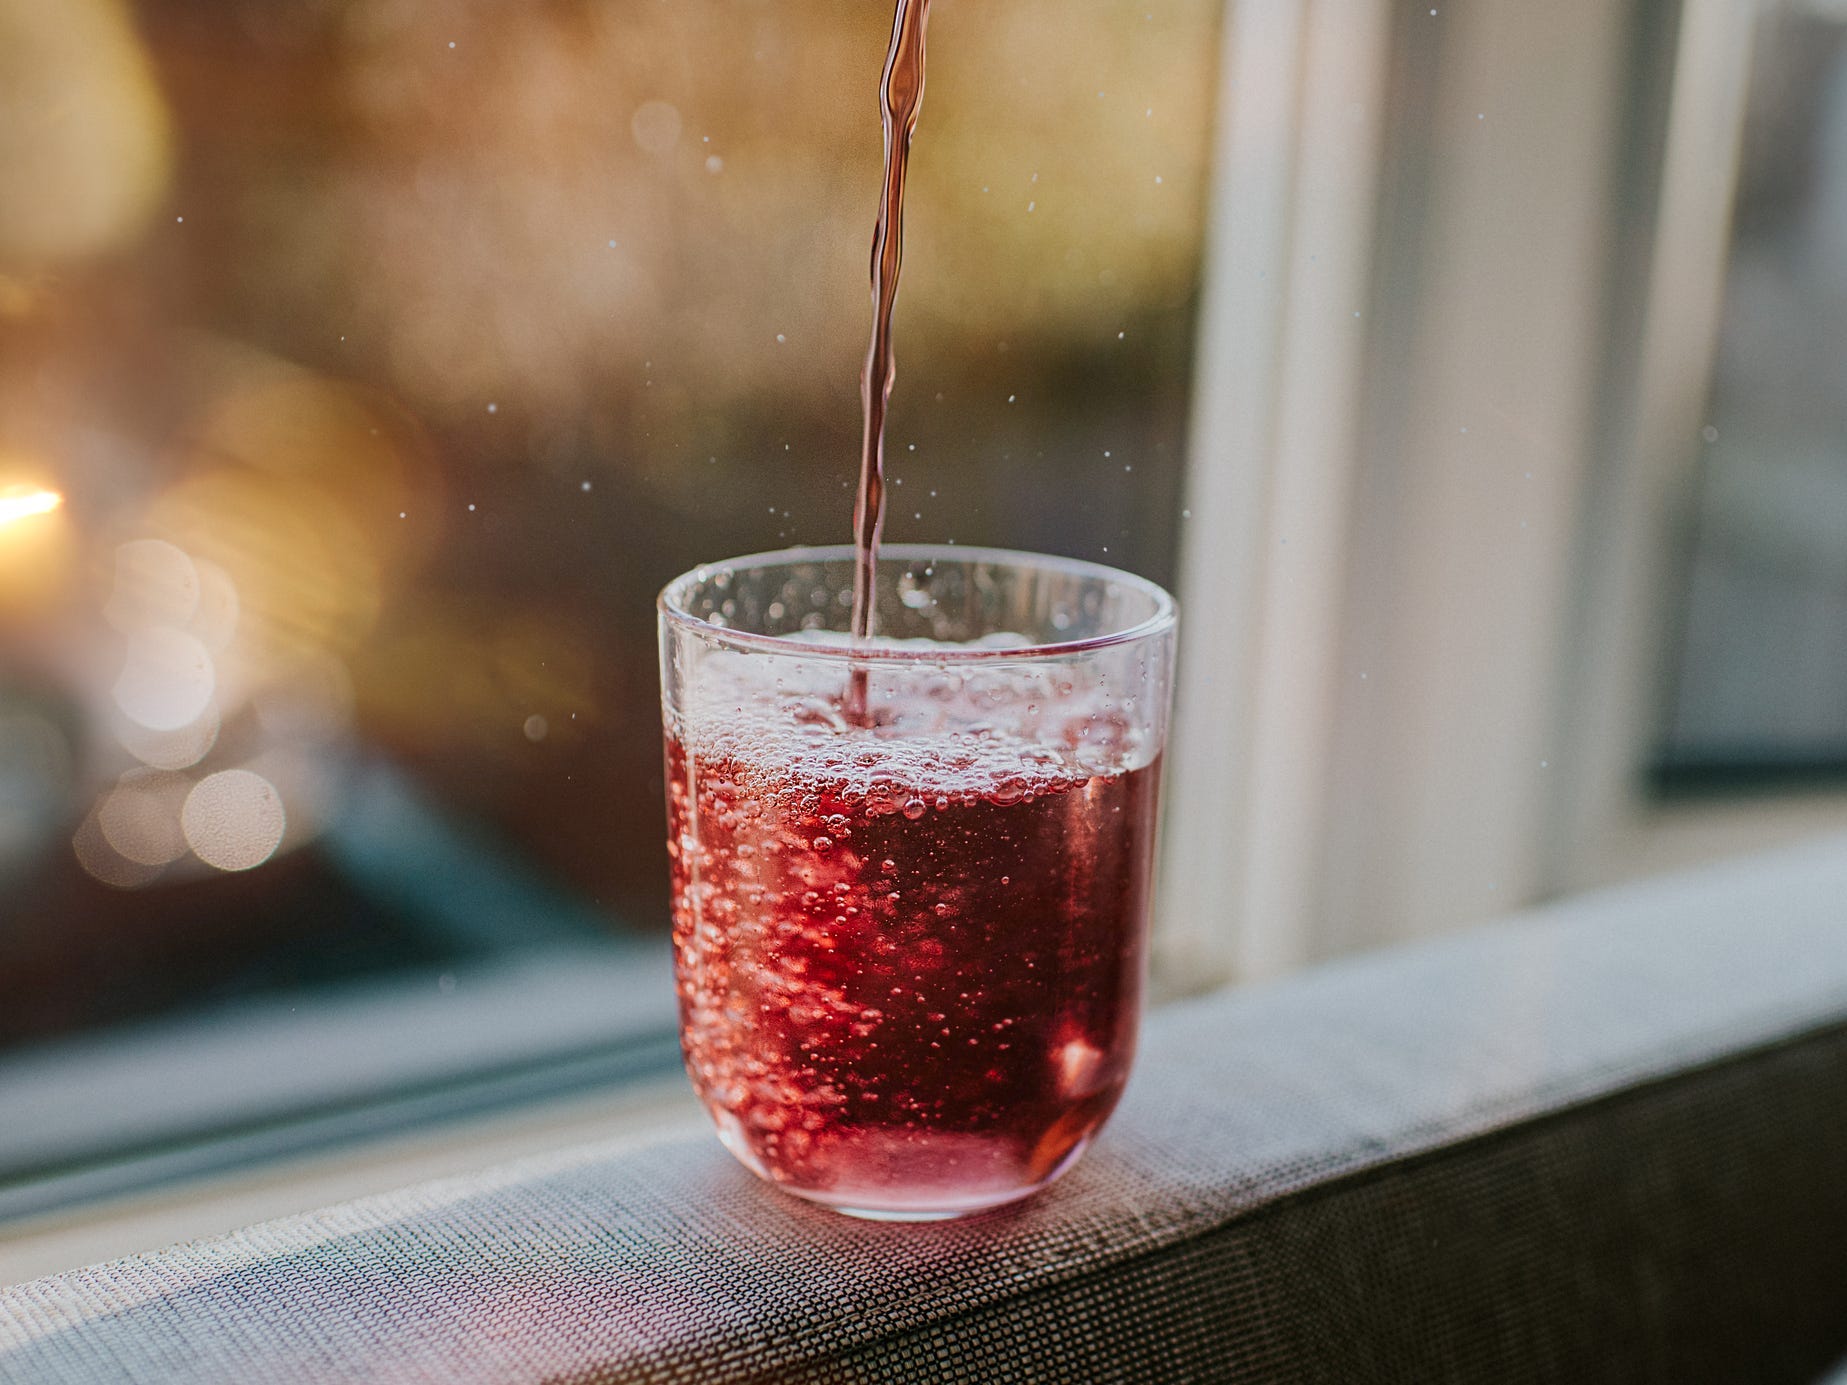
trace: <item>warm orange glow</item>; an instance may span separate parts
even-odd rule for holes
[[[122,0],[64,0],[50,5],[34,0],[0,0],[0,52],[5,58],[5,77],[0,82],[0,259],[9,269],[76,260],[121,248],[146,225],[166,191],[173,157],[171,120],[150,55],[141,42],[134,16]]]
[[[0,625],[9,625],[18,620],[38,620],[56,611],[70,575],[74,542],[61,494],[33,481],[16,480],[11,484],[0,483]],[[22,470],[9,465],[0,469],[0,474],[21,478]]]
[[[50,513],[62,506],[63,496],[50,490],[11,495],[0,495],[0,526],[23,519]]]
[[[381,601],[381,565],[371,533],[357,524],[339,498],[302,476],[273,474],[248,465],[194,472],[159,495],[144,514],[146,528],[197,562],[202,559],[221,570],[236,595],[236,650],[254,672],[275,677],[303,659],[351,650],[371,628]]]

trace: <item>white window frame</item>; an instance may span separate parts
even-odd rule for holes
[[[1181,570],[1182,654],[1156,946],[1157,975],[1171,991],[1270,976],[1340,951],[1465,925],[1575,889],[1847,825],[1847,794],[1663,805],[1644,792],[1675,580],[1669,501],[1692,467],[1712,365],[1756,0],[1569,0],[1451,6],[1388,0],[1235,0],[1229,12]],[[1639,65],[1671,63],[1646,236],[1637,239],[1626,143],[1643,136],[1630,98]],[[1392,109],[1395,80],[1429,89]]]
[[[1683,598],[1671,527],[1692,475],[1716,354],[1755,27],[1763,0],[1684,0],[1645,313],[1636,342],[1637,384],[1609,442],[1616,465],[1609,487],[1589,505],[1582,584],[1604,599],[1582,602],[1578,636],[1586,652],[1565,700],[1581,740],[1559,798],[1553,880],[1558,889],[1580,888],[1847,828],[1847,791],[1746,794],[1670,806],[1652,801],[1641,791],[1636,755],[1654,737],[1668,669],[1661,631]]]

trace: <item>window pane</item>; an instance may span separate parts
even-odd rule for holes
[[[1675,683],[1661,750],[1662,782],[1669,786],[1847,774],[1847,20],[1838,5],[1765,5],[1758,27],[1717,362],[1706,426]]]
[[[874,91],[890,16],[879,4],[513,0],[142,0],[0,0],[0,468],[0,1054],[109,1026],[393,975],[436,987],[496,958],[666,931],[653,595],[678,570],[735,552],[848,539],[879,145]],[[937,1],[928,99],[916,149],[893,421],[889,537],[1053,549],[1171,578],[1217,18],[1208,0],[1131,8],[1089,0]]]

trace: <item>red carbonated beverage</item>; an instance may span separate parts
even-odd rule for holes
[[[934,673],[874,704],[872,725],[854,725],[824,698],[740,677],[702,699],[717,714],[692,736],[669,723],[668,759],[678,985],[687,1067],[727,1146],[751,1169],[788,1190],[841,1209],[882,1216],[952,1215],[1012,1200],[1046,1184],[1075,1158],[1115,1105],[1128,1075],[1138,1019],[1159,771],[1158,753],[1092,690],[1062,692],[1044,677]]]
[[[1159,771],[1170,691],[1175,607],[1165,591],[1122,572],[1069,559],[951,547],[882,550],[886,411],[895,379],[891,327],[901,267],[906,168],[924,89],[927,0],[895,0],[892,35],[879,89],[885,168],[870,265],[875,322],[862,379],[863,429],[853,548],[760,555],[690,572],[663,590],[660,606],[676,971],[686,1066],[728,1149],[763,1179],[845,1212],[900,1220],[953,1216],[1015,1200],[1043,1187],[1073,1162],[1113,1109],[1128,1076],[1139,1012]]]

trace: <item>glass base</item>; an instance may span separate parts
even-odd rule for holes
[[[845,1216],[863,1220],[879,1222],[912,1223],[934,1222],[950,1220],[974,1213],[954,1210],[938,1211],[906,1211],[857,1208],[820,1203],[830,1210]]]
[[[1086,1136],[1043,1176],[1031,1183],[998,1188],[964,1189],[950,1196],[940,1187],[933,1196],[914,1189],[908,1206],[894,1198],[893,1205],[879,1206],[877,1196],[866,1196],[870,1189],[837,1192],[832,1190],[799,1188],[784,1182],[766,1178],[779,1191],[839,1214],[861,1220],[894,1223],[923,1223],[947,1221],[1017,1204],[1044,1190],[1075,1164],[1091,1140]]]

